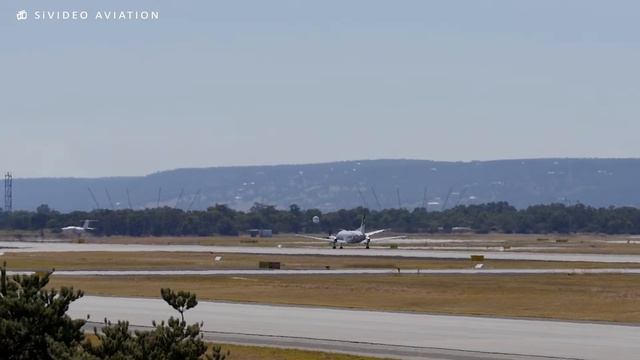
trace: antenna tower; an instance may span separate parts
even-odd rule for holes
[[[4,183],[4,209],[7,213],[12,211],[12,174],[8,171],[5,176]]]

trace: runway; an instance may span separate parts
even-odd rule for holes
[[[509,319],[350,310],[294,306],[279,306],[210,302],[200,302],[196,308],[186,313],[188,322],[203,322],[207,338],[213,341],[294,347],[377,355],[406,359],[445,359],[456,360],[487,359],[538,359],[543,358],[624,360],[635,358],[640,351],[640,344],[637,340],[640,328],[632,326],[570,322]],[[77,318],[85,318],[89,313],[91,319],[129,320],[133,325],[149,326],[153,319],[160,320],[176,314],[163,300],[150,299],[87,296],[71,304],[70,315]]]
[[[328,276],[347,275],[390,275],[394,274],[413,275],[529,275],[562,274],[580,275],[595,274],[640,275],[640,268],[625,269],[621,268],[611,268],[609,269],[399,269],[343,269],[325,270],[319,269],[291,270],[253,270],[249,269],[201,270],[56,270],[54,274],[58,276],[232,276],[236,275],[285,276],[324,275]],[[8,271],[8,275],[25,274],[32,274],[34,271]]]
[[[97,251],[106,252],[205,252],[221,254],[231,253],[277,255],[308,255],[331,256],[363,256],[386,257],[449,259],[468,259],[472,255],[484,255],[487,260],[521,260],[544,261],[586,262],[631,263],[640,263],[640,255],[584,254],[573,253],[569,254],[501,251],[496,252],[488,251],[465,251],[373,248],[353,247],[342,249],[320,248],[294,248],[262,247],[181,245],[97,244],[49,243],[30,242],[0,242],[0,250],[4,252],[85,252]]]

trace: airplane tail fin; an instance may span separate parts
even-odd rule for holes
[[[82,228],[85,230],[93,230],[95,229],[90,226],[92,221],[97,221],[95,220],[85,220],[84,219]]]
[[[367,232],[365,230],[365,225],[366,215],[363,215],[360,228],[358,230],[363,233]]]

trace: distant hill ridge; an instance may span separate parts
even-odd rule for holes
[[[366,206],[372,209],[398,207],[413,208],[428,204],[429,211],[462,204],[483,203],[493,201],[506,201],[519,208],[535,204],[558,202],[570,204],[578,202],[595,206],[640,206],[640,159],[606,159],[550,158],[488,161],[454,162],[419,160],[362,160],[314,164],[224,167],[170,170],[138,177],[14,179],[14,209],[32,210],[43,202],[60,211],[89,210],[97,207],[89,190],[93,192],[101,208],[136,208],[163,206],[197,209],[203,209],[216,203],[227,204],[233,208],[246,210],[256,202],[275,205],[283,208],[295,203],[303,208],[316,208],[328,210]]]

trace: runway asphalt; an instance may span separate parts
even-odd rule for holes
[[[18,242],[12,242],[2,241],[0,245],[0,249],[4,252],[69,252],[73,251],[82,252],[92,251],[115,252],[147,252],[151,251],[172,252],[205,252],[222,254],[228,253],[288,255],[359,256],[453,259],[468,259],[472,255],[484,255],[486,259],[495,260],[523,260],[546,261],[584,262],[633,263],[640,263],[640,255],[584,254],[573,253],[569,254],[501,251],[497,252],[489,251],[463,251],[377,248],[365,249],[361,247],[348,247],[344,249],[318,248],[300,248],[256,247],[185,245],[93,244]]]
[[[304,348],[365,354],[404,359],[441,359],[460,360],[483,359],[605,359],[610,360],[635,359],[640,351],[640,344],[637,340],[640,328],[633,326],[571,322],[432,315],[335,309],[297,306],[279,306],[210,302],[200,302],[196,308],[185,313],[189,322],[203,321],[207,338],[215,342],[226,342]],[[152,320],[164,319],[178,314],[160,299],[152,299],[86,296],[71,305],[70,316],[85,319],[88,313],[93,321],[100,321],[106,317],[112,320],[128,320],[134,325],[149,326]]]
[[[317,269],[295,270],[250,270],[236,269],[214,270],[55,270],[55,276],[211,276],[254,275],[286,276],[315,275],[388,275],[394,274],[417,275],[532,275],[555,274],[570,274],[574,275],[599,274],[640,275],[640,268],[634,268],[628,269],[618,268],[608,269],[400,269],[341,269],[327,270]],[[8,271],[8,275],[21,274],[32,274],[32,271]]]

